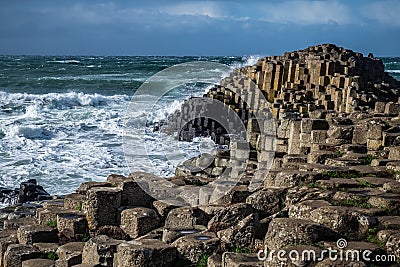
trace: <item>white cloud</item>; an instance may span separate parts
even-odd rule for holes
[[[262,20],[269,22],[286,24],[290,23],[303,24],[326,24],[334,22],[338,24],[348,24],[356,22],[352,15],[349,7],[336,1],[286,1],[288,2],[270,3],[263,6],[264,14]]]
[[[223,16],[221,9],[218,3],[212,2],[181,2],[183,3],[179,3],[172,5],[167,6],[160,8],[160,11],[163,12],[173,15],[190,15],[197,16],[199,15],[206,16],[214,18],[218,18]]]
[[[373,20],[381,24],[392,26],[400,26],[400,1],[378,1],[380,2],[370,3],[366,5],[362,8],[362,16],[368,19]]]

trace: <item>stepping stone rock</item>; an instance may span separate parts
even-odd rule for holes
[[[268,231],[265,237],[264,241],[269,249],[281,249],[289,245],[294,245],[302,243],[316,243],[322,240],[326,240],[328,238],[332,238],[332,232],[328,229],[320,224],[309,220],[296,219],[288,218],[277,218],[272,220],[269,226]]]
[[[154,210],[148,208],[140,207],[139,208],[135,208],[123,210],[121,214],[121,221],[120,225],[121,229],[125,231],[131,238],[137,238],[146,234],[152,230],[158,227],[160,220],[157,214]]]
[[[127,177],[121,175],[117,175],[113,174],[108,176],[107,180],[111,185],[119,188],[122,190],[121,199],[121,205],[129,207],[146,207],[150,208],[153,201],[153,199],[143,190],[135,179],[144,179],[141,177],[149,174],[137,172],[138,173],[132,173]]]
[[[22,262],[22,267],[55,267],[55,262],[54,260],[44,259],[31,259]]]
[[[69,267],[78,264],[82,263],[82,251],[85,244],[84,242],[71,242],[66,244],[59,247],[56,252],[59,257],[59,258],[56,262],[56,267]]]
[[[114,260],[114,255],[117,250],[117,246],[123,242],[122,240],[116,240],[108,237],[104,235],[100,235],[90,239],[89,241],[84,244],[82,255],[82,263],[89,264],[101,264],[101,266],[107,266],[112,267]]]
[[[254,212],[252,207],[248,204],[240,203],[241,204],[236,204],[229,206],[222,210],[217,213],[208,223],[208,229],[212,230],[213,231],[217,231],[228,228],[232,226],[236,225],[243,219]]]
[[[106,187],[93,187],[87,191],[86,195],[86,199],[83,204],[83,210],[86,214],[88,225],[90,229],[96,229],[104,225],[117,225],[117,221],[119,212],[118,209],[121,205],[121,196],[122,190],[118,188]]]
[[[174,227],[178,228],[180,227],[189,228],[194,226],[195,225],[206,225],[208,221],[208,217],[206,213],[200,209],[196,207],[180,207],[174,209],[169,212],[165,222],[165,227],[174,228]]]
[[[226,252],[222,254],[222,265],[220,266],[239,267],[249,266],[258,267],[264,267],[264,262],[259,260],[257,256],[257,254],[237,253],[230,252]]]
[[[17,244],[11,244],[13,245],[9,245],[4,255],[3,264],[4,267],[21,267],[23,261],[35,258],[39,258],[40,257],[40,253],[39,249],[31,245]]]
[[[185,235],[197,233],[202,232],[207,230],[207,227],[202,225],[195,225],[195,226],[187,228],[177,227],[179,228],[167,228],[163,227],[163,230],[162,241],[168,243],[168,244]]]
[[[43,242],[56,243],[58,242],[57,229],[48,226],[34,225],[25,225],[18,228],[17,234],[18,240],[20,244],[30,244]]]
[[[258,219],[258,214],[251,214],[239,222],[238,224],[217,232],[217,235],[221,242],[222,243],[221,247],[226,248],[237,248],[248,247],[253,243],[256,230],[259,222]]]
[[[65,211],[67,212],[62,212],[57,214],[57,228],[59,232],[67,232],[72,235],[69,238],[73,239],[81,235],[87,234],[88,230],[88,224],[85,215],[82,213],[77,211],[75,212],[71,212]]]
[[[179,238],[170,245],[177,248],[178,254],[180,258],[186,259],[192,262],[192,263],[196,263],[204,253],[210,255],[216,251],[219,245],[219,240],[214,233],[208,232],[203,232],[201,233],[193,234],[184,236]]]
[[[285,198],[286,192],[286,188],[276,188],[270,187],[272,188],[267,188],[257,191],[246,198],[246,203],[252,206],[253,209],[259,212],[265,216],[268,216],[273,214],[279,212],[283,205],[283,201]]]
[[[159,266],[172,267],[175,260],[177,256],[177,252],[176,248],[165,243],[157,240],[144,239],[139,241],[129,241],[122,243],[117,247],[117,251],[114,255],[114,266],[123,267],[148,267]]]

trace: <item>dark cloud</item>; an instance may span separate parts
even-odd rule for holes
[[[204,55],[279,54],[286,50],[300,49],[310,44],[332,42],[366,53],[372,51],[378,55],[398,55],[398,50],[400,22],[396,12],[400,7],[399,2],[393,1],[257,1],[87,1],[30,1],[22,0],[4,2],[0,11],[0,33],[3,39],[0,43],[0,54],[100,54],[113,55],[117,54],[144,55],[187,55],[191,54]]]

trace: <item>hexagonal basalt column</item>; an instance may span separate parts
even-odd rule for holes
[[[101,226],[106,225],[117,225],[118,213],[118,209],[121,205],[121,196],[122,190],[118,188],[108,187],[95,187],[87,191],[86,195],[86,199],[83,205],[83,209],[85,212],[88,223],[89,229],[96,229]]]

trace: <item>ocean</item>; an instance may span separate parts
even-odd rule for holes
[[[154,136],[150,120],[144,136],[138,134],[137,139],[141,142],[145,142],[154,160],[153,166],[143,163],[144,152],[132,150],[135,166],[128,169],[124,154],[123,144],[123,131],[127,115],[127,109],[135,92],[148,78],[162,70],[180,63],[195,61],[209,61],[236,67],[246,64],[254,64],[258,57],[254,56],[244,57],[126,57],[53,56],[0,56],[0,187],[13,188],[18,187],[20,182],[33,178],[51,194],[61,195],[73,192],[82,182],[95,181],[104,181],[108,175],[113,173],[126,175],[131,171],[144,171],[167,177],[173,175],[175,164],[157,158],[158,141]],[[152,120],[161,120],[174,110],[188,97],[200,95],[207,89],[205,84],[191,84],[180,88],[173,94],[168,96],[168,100],[153,111]],[[211,142],[196,140],[192,143],[181,143],[171,138],[170,144],[180,147],[186,153],[184,157],[189,158],[211,149]],[[152,93],[151,89],[143,98],[143,105],[150,101]],[[209,147],[199,152],[199,142]],[[225,74],[217,71],[214,75],[221,76]],[[138,117],[143,116],[138,106]]]
[[[205,61],[225,64],[233,68],[256,63],[259,56],[235,57],[163,57],[159,56],[139,57],[57,56],[0,56],[0,187],[15,188],[23,181],[34,178],[52,195],[61,195],[72,193],[82,182],[95,181],[104,181],[109,174],[113,173],[126,175],[131,171],[146,171],[165,177],[173,175],[177,162],[166,161],[156,153],[160,146],[153,133],[151,123],[163,119],[190,96],[201,96],[209,85],[201,83],[194,83],[182,86],[166,97],[168,101],[163,102],[154,110],[143,134],[138,137],[138,142],[145,142],[150,156],[154,157],[151,165],[143,164],[144,152],[133,149],[130,153],[135,163],[133,167],[128,168],[125,160],[123,144],[123,131],[127,115],[127,108],[137,89],[151,76],[162,70],[180,63],[195,61]],[[171,137],[167,142],[173,147],[178,147],[185,152],[184,160],[213,149],[212,141],[195,139],[192,143],[176,141]],[[400,58],[383,58],[387,71],[400,81]],[[144,106],[151,101],[152,93],[149,89],[148,98],[144,95],[142,102]],[[214,74],[222,77],[227,74],[222,70],[212,70]],[[138,106],[137,117],[143,116]]]

